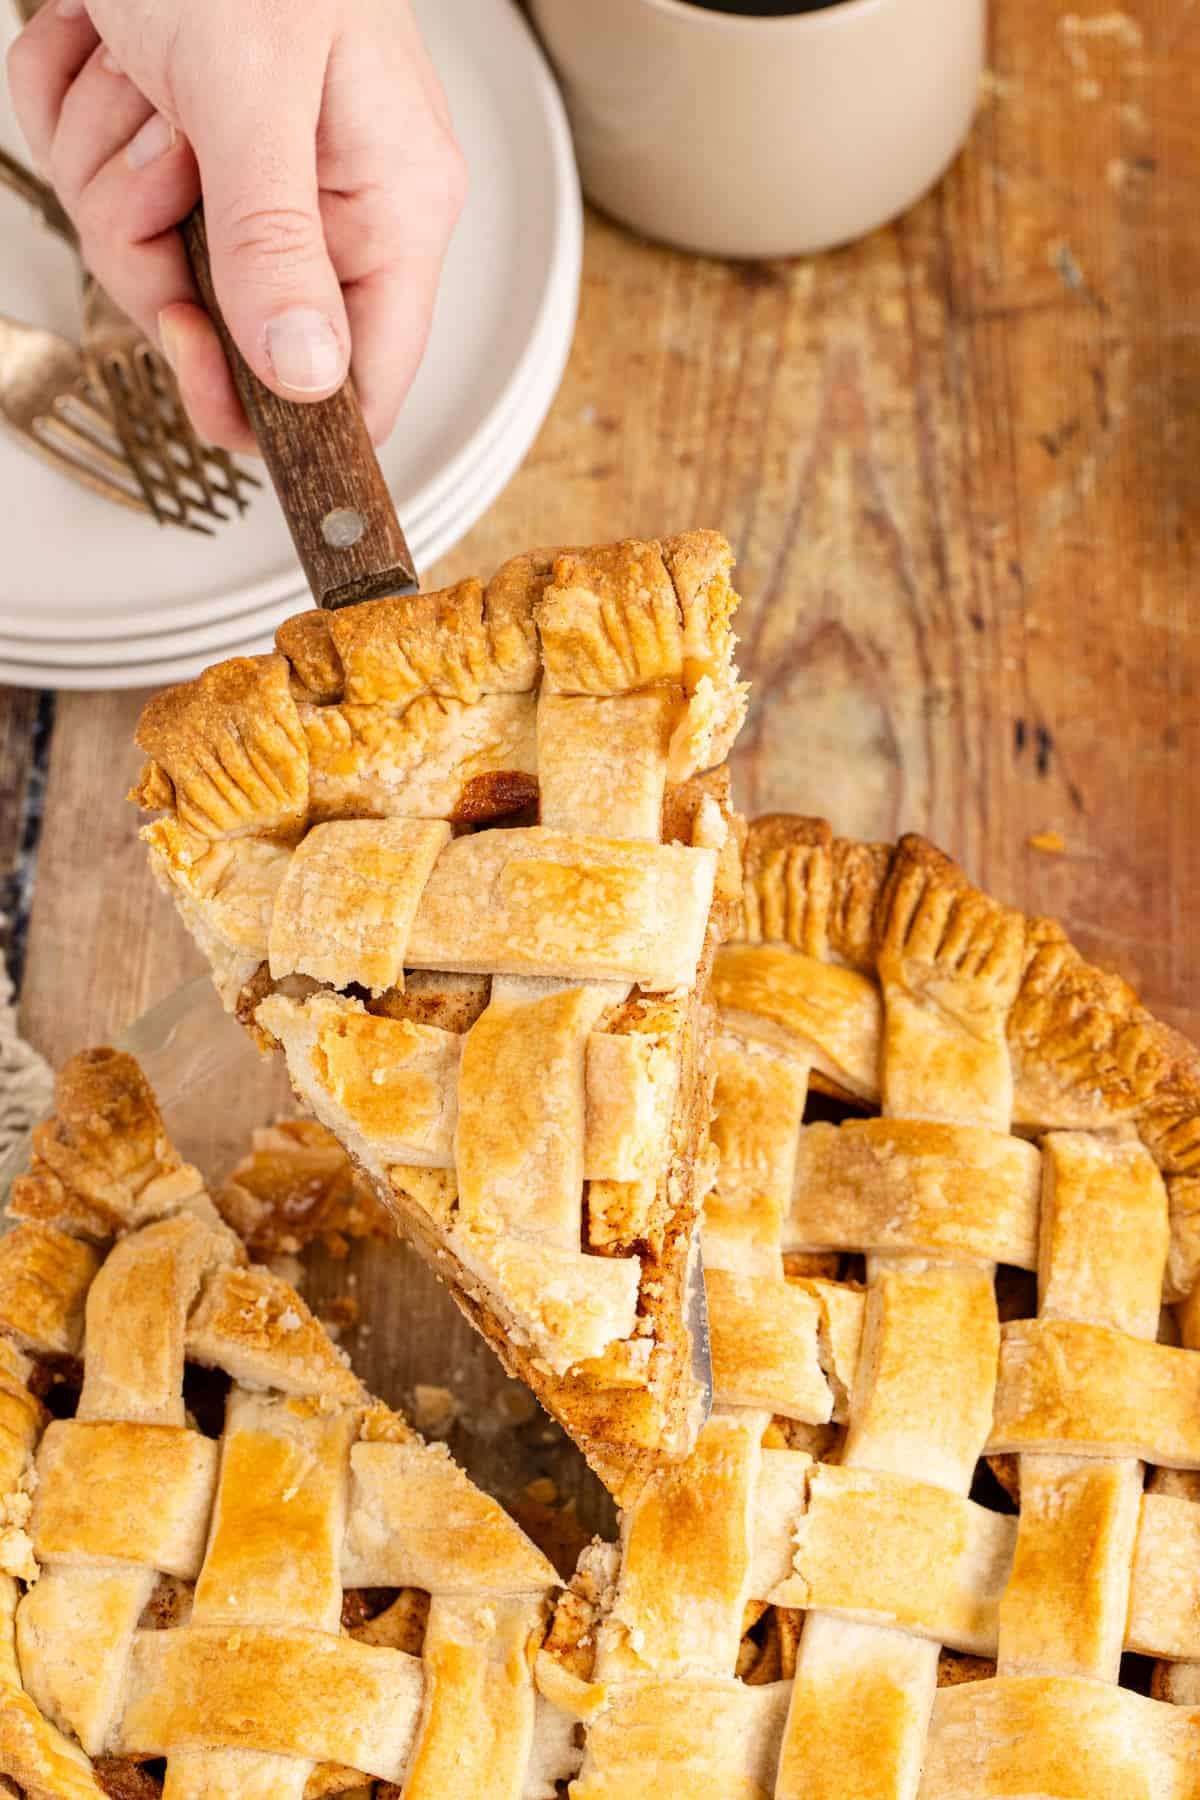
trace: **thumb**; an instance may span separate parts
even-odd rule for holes
[[[350,333],[340,285],[327,250],[318,197],[316,139],[320,94],[317,90],[309,117],[301,107],[282,109],[273,121],[268,108],[239,120],[237,106],[225,113],[219,137],[210,144],[193,142],[199,161],[215,290],[231,334],[252,369],[273,390],[289,400],[316,400],[339,388],[350,364]]]

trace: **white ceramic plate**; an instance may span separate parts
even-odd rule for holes
[[[553,400],[573,338],[580,246],[577,235],[574,253],[561,259],[556,277],[556,306],[536,339],[536,354],[509,406],[502,412],[480,456],[464,470],[458,486],[428,508],[416,521],[404,521],[420,572],[445,550],[474,523],[520,466]],[[309,604],[307,591],[300,585],[294,592],[251,611],[172,632],[155,632],[127,638],[83,638],[35,641],[0,635],[0,667],[20,665],[30,670],[58,672],[56,685],[64,685],[66,671],[76,672],[82,685],[98,687],[114,686],[113,669],[155,665],[144,677],[132,674],[124,685],[160,680],[156,668],[169,660],[173,668],[188,659],[190,675],[215,658],[270,639],[279,621]]]
[[[510,0],[416,0],[428,43],[442,73],[472,170],[473,189],[447,262],[431,343],[397,431],[380,456],[405,526],[448,504],[487,450],[539,357],[539,335],[554,312],[563,263],[578,257],[579,197],[570,141],[556,87],[526,26]],[[35,647],[53,640],[144,637],[232,620],[288,600],[301,585],[290,539],[269,490],[256,497],[246,518],[228,525],[211,541],[153,527],[65,481],[17,447],[0,440],[0,490],[5,496],[6,542],[0,577],[0,633]],[[76,273],[70,256],[14,197],[0,193],[0,310],[70,332],[77,330]],[[0,140],[20,148],[7,100],[0,93]]]
[[[231,620],[229,639],[200,652],[143,661],[131,655],[114,663],[66,666],[29,660],[0,659],[0,684],[90,691],[157,687],[197,676],[209,663],[231,655],[257,653],[272,648],[274,630],[283,619],[305,607],[307,595],[300,591],[255,614],[249,629],[244,620]],[[548,354],[523,416],[514,421],[501,446],[501,453],[477,474],[475,485],[468,483],[447,503],[444,514],[428,519],[428,536],[412,534],[410,542],[418,568],[429,566],[447,552],[493,502],[523,461],[556,391],[571,343],[570,326],[562,332],[556,353]]]

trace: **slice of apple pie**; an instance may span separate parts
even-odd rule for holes
[[[511,1369],[569,1429],[618,1498],[630,1495],[660,1458],[685,1454],[702,1422],[707,1392],[686,1321],[698,1212],[710,1166],[707,977],[739,893],[740,872],[721,763],[742,719],[745,696],[732,661],[730,549],[716,534],[697,532],[664,541],[523,556],[488,582],[295,617],[280,628],[275,655],[230,660],[151,702],[137,732],[149,759],[135,797],[160,816],[143,831],[155,869],[211,963],[223,999],[264,1042],[281,1045],[299,1098],[351,1151],[401,1225]]]

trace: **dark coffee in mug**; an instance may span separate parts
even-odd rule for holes
[[[828,9],[843,2],[841,0],[688,0],[688,3],[701,9],[753,17],[772,17],[791,16]]]

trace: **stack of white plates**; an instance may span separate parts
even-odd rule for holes
[[[417,9],[471,167],[473,188],[447,262],[430,345],[396,432],[379,454],[419,572],[444,555],[491,504],[525,458],[557,390],[572,338],[580,274],[581,207],[569,136],[555,84],[513,0],[419,0]],[[100,500],[0,435],[0,508],[5,520],[0,565],[0,682],[88,690],[151,686],[188,678],[220,657],[269,648],[277,622],[311,602],[270,484],[254,497],[247,514],[205,539]],[[17,199],[0,190],[0,312],[76,335],[78,275],[70,254]],[[22,150],[10,106],[0,88],[0,141]]]

